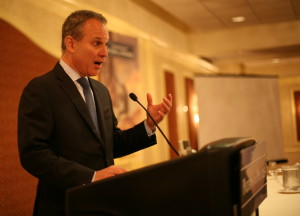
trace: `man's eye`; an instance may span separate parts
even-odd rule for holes
[[[101,42],[95,42],[94,44],[97,46],[101,45]]]
[[[112,45],[108,42],[105,44],[107,48],[108,48]]]

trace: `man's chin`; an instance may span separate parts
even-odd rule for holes
[[[98,69],[96,70],[90,71],[88,75],[88,76],[93,77],[94,76],[98,76],[100,72],[100,69]]]

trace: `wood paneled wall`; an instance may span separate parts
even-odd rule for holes
[[[166,94],[171,94],[173,97],[173,101],[172,108],[167,116],[168,122],[169,136],[168,136],[170,141],[174,147],[174,148],[178,150],[178,145],[177,120],[176,110],[175,85],[174,74],[168,71],[165,71],[165,78]],[[177,156],[171,148],[170,149],[170,158],[177,158]]]
[[[198,150],[198,142],[197,131],[198,129],[196,124],[194,121],[194,117],[193,106],[195,106],[194,96],[195,97],[197,97],[195,90],[194,84],[194,80],[189,78],[185,78],[185,87],[186,93],[185,91],[186,97],[186,104],[188,105],[188,109],[187,114],[189,138],[190,144],[192,149]],[[197,106],[199,105],[197,104],[196,104]]]
[[[17,115],[20,96],[24,87],[32,78],[43,74],[51,70],[58,59],[49,55],[34,44],[25,36],[9,24],[0,19],[0,67],[0,146],[0,215],[11,216],[27,216],[32,215],[37,180],[29,174],[21,167],[18,155],[17,140]]]

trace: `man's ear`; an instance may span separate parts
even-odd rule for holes
[[[72,53],[75,51],[75,43],[76,43],[75,39],[72,39],[74,38],[70,36],[66,36],[64,42],[67,50]]]

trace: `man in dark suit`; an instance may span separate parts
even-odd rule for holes
[[[83,10],[72,13],[63,24],[62,33],[62,56],[60,62],[56,64],[52,71],[30,81],[23,91],[19,105],[18,124],[18,136],[20,159],[23,167],[34,176],[38,178],[38,185],[34,211],[34,215],[51,216],[64,215],[65,191],[71,187],[78,186],[127,172],[122,168],[114,165],[114,158],[124,156],[156,144],[155,125],[149,118],[130,129],[121,131],[117,126],[117,120],[113,112],[111,99],[107,88],[99,82],[88,77],[97,75],[107,55],[107,45],[109,37],[105,18],[100,14],[90,11]],[[151,94],[147,94],[148,110],[157,122],[162,121],[165,115],[169,112],[172,105],[172,99],[171,94],[164,98],[162,103],[153,106]],[[88,90],[81,82],[82,78],[88,85]]]

